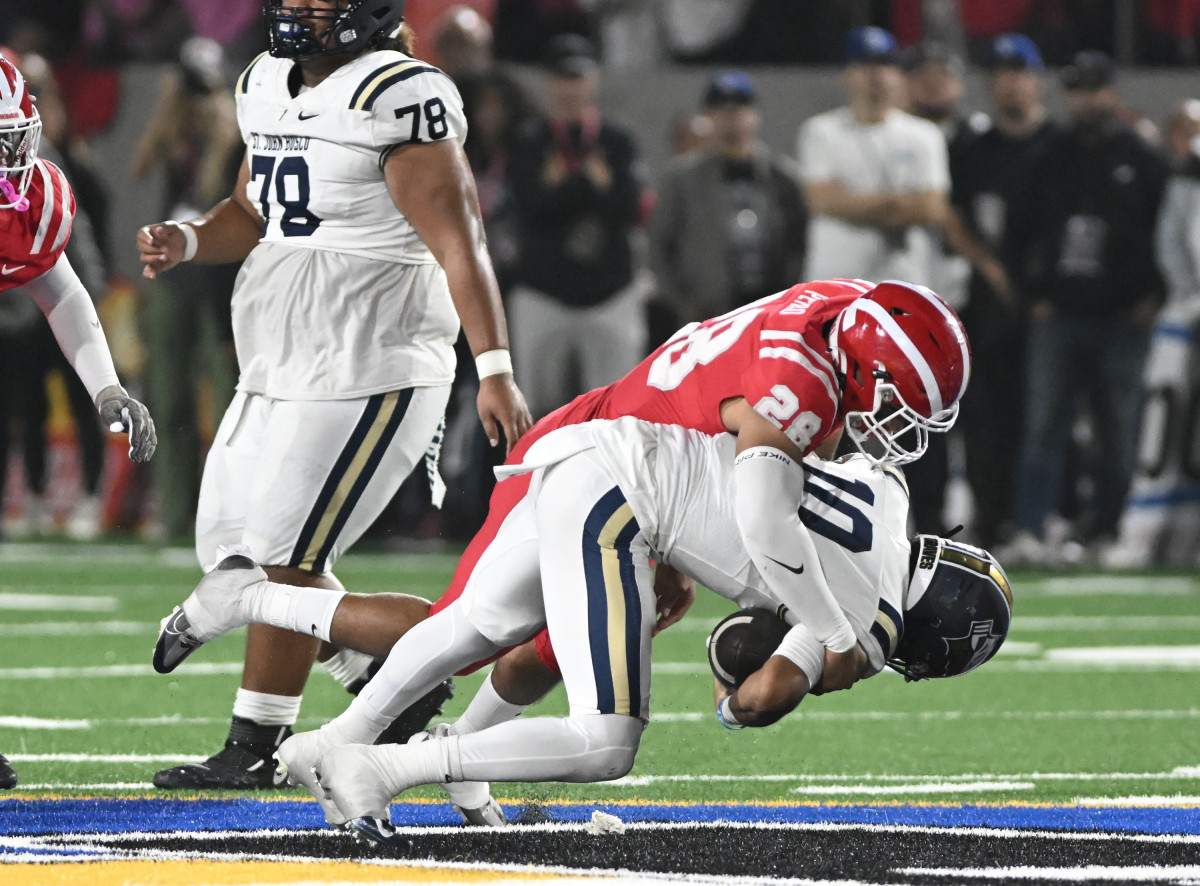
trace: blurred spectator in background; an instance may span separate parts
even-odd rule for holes
[[[1004,562],[1054,562],[1067,547],[1043,543],[1046,524],[1062,493],[1065,464],[1080,396],[1087,399],[1096,446],[1092,495],[1075,529],[1082,544],[1097,544],[1114,537],[1133,469],[1141,391],[1140,382],[1151,321],[1162,300],[1162,281],[1154,260],[1154,227],[1169,169],[1165,158],[1120,120],[1113,61],[1102,52],[1080,52],[1062,73],[1071,126],[1054,138],[1029,169],[1022,195],[1010,208],[1009,240],[1014,253],[1018,289],[1028,295],[1031,305],[1023,440],[1018,467],[1015,507],[1016,533]]]
[[[962,433],[966,457],[966,477],[973,494],[972,538],[987,549],[998,542],[1010,516],[1012,483],[1021,436],[1024,391],[1021,374],[1025,358],[1026,328],[1023,303],[1007,267],[1010,209],[1032,160],[1059,132],[1043,105],[1039,76],[1044,64],[1035,44],[1022,34],[1002,34],[995,39],[985,60],[992,100],[992,115],[976,115],[950,144],[952,195],[946,230],[947,241],[971,263],[966,305],[959,311],[972,343],[972,376],[956,429]]]
[[[159,450],[155,465],[156,518],[144,530],[151,539],[188,542],[196,508],[206,442],[233,397],[237,362],[233,352],[230,302],[238,266],[183,263],[172,274],[141,282],[146,293],[142,320],[147,346],[146,399],[158,418]],[[192,219],[231,193],[245,149],[237,126],[233,95],[225,79],[222,50],[213,40],[197,37],[184,43],[177,65],[163,80],[159,103],[131,158],[130,170],[137,180],[161,172],[165,181],[163,212],[167,218]],[[199,388],[207,380],[203,399]]]
[[[1192,144],[1195,138],[1200,135],[1200,99],[1188,98],[1183,101],[1171,115],[1166,123],[1164,142],[1172,161],[1177,169],[1191,165],[1194,158]]]
[[[426,59],[453,78],[461,88],[461,80],[467,76],[482,74],[493,67],[493,30],[491,24],[474,8],[462,4],[450,6],[437,20],[432,33],[432,43],[433,53]]]
[[[1168,183],[1156,230],[1155,254],[1167,286],[1167,302],[1157,318],[1143,377],[1146,398],[1139,437],[1136,468],[1121,521],[1118,543],[1103,553],[1104,566],[1138,569],[1156,562],[1174,565],[1200,564],[1200,482],[1196,468],[1196,448],[1200,434],[1200,334],[1200,135],[1191,139],[1189,155]]]
[[[959,106],[965,90],[963,81],[964,63],[946,42],[926,40],[901,53],[901,65],[904,75],[906,110],[914,116],[936,125],[948,143],[965,124]],[[947,525],[945,512],[948,484],[952,470],[962,472],[956,441],[962,438],[956,430],[946,434],[931,435],[928,449],[920,459],[905,468],[910,487],[910,518],[919,531],[943,531]],[[958,311],[965,302],[969,263],[959,253],[949,248],[942,230],[933,228],[929,278],[924,282]],[[952,445],[955,452],[952,469]]]
[[[948,44],[937,41],[925,41],[903,52],[901,59],[907,98],[907,110],[912,114],[937,125],[948,140],[954,136],[962,122],[959,106],[965,90],[963,81],[964,63]]]
[[[576,34],[561,34],[547,48],[545,76],[549,115],[523,126],[508,162],[508,181],[521,237],[521,256],[509,297],[509,324],[514,362],[532,414],[538,419],[582,392],[613,382],[644,356],[647,348],[643,306],[650,287],[647,273],[637,266],[632,236],[643,215],[643,189],[634,141],[624,130],[604,120],[593,102],[600,74],[593,44]]]
[[[715,75],[703,95],[703,107],[712,124],[713,137],[708,146],[675,159],[665,172],[658,190],[658,202],[649,228],[652,266],[657,278],[658,294],[675,309],[678,325],[720,315],[736,307],[791,286],[799,280],[803,264],[805,217],[803,195],[788,159],[774,156],[757,137],[761,122],[753,80],[743,71],[726,71]]]
[[[675,157],[709,146],[713,137],[713,129],[711,117],[702,111],[685,111],[679,113],[673,118],[670,131],[670,156]]]
[[[466,67],[454,67],[454,77],[462,95],[469,136],[463,145],[475,179],[490,254],[502,296],[506,301],[520,253],[519,229],[506,174],[519,130],[533,115],[532,104],[516,80],[497,68],[478,69],[479,56],[469,52],[466,58],[454,54],[447,56]],[[456,348],[458,366],[447,411],[447,425],[439,465],[448,489],[439,517],[427,516],[427,528],[437,521],[441,536],[463,540],[470,539],[484,520],[495,479],[491,469],[505,457],[490,446],[477,416],[475,405],[479,387],[475,367],[465,335],[460,333]],[[424,500],[429,485],[415,475],[406,482],[406,492],[415,487]],[[467,29],[482,38],[484,28]],[[455,11],[455,18],[466,17]]]
[[[860,277],[872,280],[900,279],[929,286],[937,239],[933,234],[944,218],[949,181],[945,140],[937,126],[898,109],[903,92],[895,37],[878,27],[851,30],[845,41],[845,82],[850,104],[808,119],[799,130],[798,152],[810,218],[805,279]]]

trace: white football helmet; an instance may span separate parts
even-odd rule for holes
[[[0,55],[0,178],[0,209],[18,208],[25,203],[24,196],[29,189],[39,148],[42,124],[23,76],[10,60]]]

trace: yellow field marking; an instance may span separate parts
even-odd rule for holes
[[[477,883],[501,880],[558,880],[573,879],[560,874],[488,869],[462,869],[428,866],[402,867],[327,861],[307,863],[242,861],[197,861],[136,861],[5,865],[3,869],[5,886],[62,886],[67,883],[94,886],[261,886],[302,883],[372,884],[415,883]]]

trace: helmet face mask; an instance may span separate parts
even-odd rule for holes
[[[1012,593],[1007,577],[998,563],[988,552],[976,547],[928,535],[920,535],[912,540],[913,572],[906,597],[903,630],[899,643],[886,664],[904,675],[907,681],[956,676],[969,672],[993,657],[1006,638],[1011,621]]]
[[[13,64],[0,56],[0,209],[21,208],[28,205],[24,197],[30,186],[38,154],[42,124],[23,77]]]
[[[843,377],[843,411],[845,431],[860,452],[877,463],[903,464],[917,459],[927,448],[929,432],[943,432],[953,426],[970,371],[970,350],[965,331],[957,315],[935,294],[924,287],[888,280],[854,301],[835,319],[829,341]]]
[[[270,54],[275,57],[308,60],[322,56],[358,52],[395,31],[403,20],[404,0],[338,0],[327,8],[287,5],[286,0],[267,0],[262,15],[267,19]]]

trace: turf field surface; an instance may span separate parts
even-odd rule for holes
[[[557,878],[582,870],[688,874],[690,880],[727,874],[852,882],[1200,882],[1200,705],[1200,577],[1190,574],[1013,574],[1016,601],[1012,633],[997,659],[963,679],[913,685],[886,673],[845,693],[810,699],[776,727],[729,734],[714,719],[703,638],[730,605],[706,592],[685,620],[655,641],[653,718],[633,772],[618,782],[596,785],[496,785],[495,792],[512,816],[542,820],[496,835],[459,827],[431,832],[454,821],[435,789],[413,792],[392,808],[396,824],[412,826],[413,853],[363,850],[346,835],[323,830],[317,806],[297,791],[180,797],[155,790],[149,780],[155,769],[206,756],[221,746],[240,669],[241,631],[208,645],[168,678],[153,674],[148,661],[159,621],[199,578],[190,551],[122,546],[7,545],[0,547],[0,748],[17,766],[23,782],[0,805],[0,883],[235,883],[460,881],[469,876]],[[337,574],[350,589],[439,595],[455,562],[452,556],[353,553]],[[343,709],[349,696],[319,671],[307,689],[300,728],[312,728]],[[587,833],[596,809],[615,815],[626,833]],[[480,678],[463,678],[445,716],[459,714]],[[548,714],[566,711],[561,691],[543,703]]]

